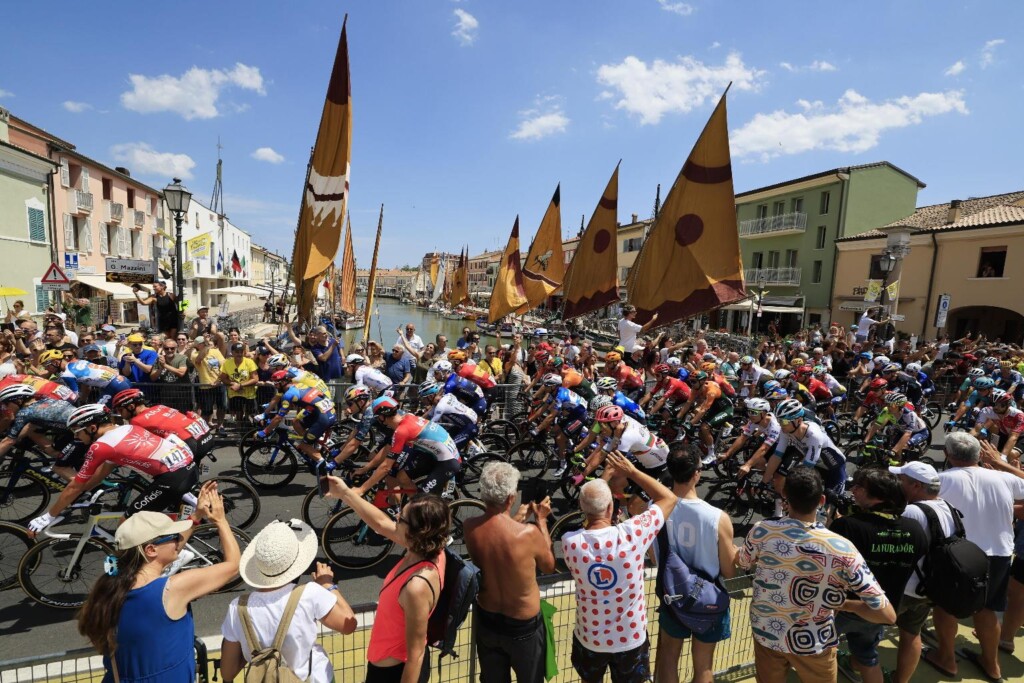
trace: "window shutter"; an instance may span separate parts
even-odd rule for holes
[[[99,223],[98,225],[100,252],[103,256],[109,255],[109,237],[107,224],[103,223]]]
[[[30,240],[36,242],[46,242],[46,237],[44,214],[43,210],[32,208],[27,208],[29,236]]]
[[[67,159],[61,159],[60,175],[61,179],[61,185],[66,188],[70,187],[70,175],[69,164]],[[45,310],[45,306],[44,308],[39,310]]]
[[[66,252],[71,252],[76,250],[76,244],[74,230],[74,223],[72,217],[67,214],[63,214],[64,236],[65,245],[64,246]]]
[[[36,308],[37,312],[45,311],[49,305],[49,292],[43,290],[41,285],[35,285]]]
[[[118,227],[119,243],[118,252],[120,257],[130,257],[130,236],[127,227]]]
[[[84,232],[84,239],[80,240],[83,250],[88,253],[91,254],[93,250],[92,229],[91,222],[89,219],[85,219],[83,228]]]
[[[85,192],[89,192],[89,174],[88,169],[83,166],[81,170],[81,190]]]

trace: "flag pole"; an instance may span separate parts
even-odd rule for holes
[[[365,345],[369,340],[372,328],[370,324],[370,319],[373,313],[374,297],[377,264],[383,221],[383,211],[384,205],[382,204],[380,210],[376,238],[368,282],[368,286],[364,324],[364,333],[363,340]],[[383,338],[381,342],[383,346]]]
[[[300,225],[305,198],[305,194],[312,168],[314,149],[311,145],[307,165],[305,181],[302,187],[302,198],[299,209],[293,241],[293,253],[292,258],[289,263],[288,271],[281,296],[285,301],[285,321],[288,317],[290,306],[288,302],[288,290],[292,283],[292,276],[294,269],[295,257],[298,247],[297,238]],[[284,319],[279,324],[279,334],[283,331]],[[296,295],[296,310],[298,307],[298,301]],[[212,257],[212,247],[211,249],[211,259]]]

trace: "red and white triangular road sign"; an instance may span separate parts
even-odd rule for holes
[[[70,280],[61,268],[56,263],[52,263],[41,280],[41,284],[70,285]]]

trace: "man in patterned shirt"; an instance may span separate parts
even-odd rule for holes
[[[837,680],[836,648],[838,641],[834,620],[834,609],[849,612],[873,623],[894,623],[896,615],[882,588],[853,544],[816,521],[817,510],[824,502],[824,488],[820,474],[814,468],[800,468],[787,475],[784,492],[789,506],[789,516],[759,522],[749,533],[735,560],[741,569],[754,569],[754,594],[749,613],[754,639],[755,664],[759,683],[783,683],[792,667],[804,683]]]

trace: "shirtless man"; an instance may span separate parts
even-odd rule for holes
[[[537,570],[547,573],[554,571],[555,563],[546,521],[551,512],[550,499],[520,507],[515,519],[509,513],[518,489],[519,471],[508,463],[492,463],[484,467],[480,477],[480,497],[486,505],[485,514],[464,522],[465,539],[471,558],[481,568],[481,586],[476,607],[478,613],[477,642],[482,682],[509,681],[511,668],[520,683],[543,683],[545,670],[546,630],[540,608],[540,593],[536,578]],[[524,523],[528,515],[533,515],[537,525]]]

